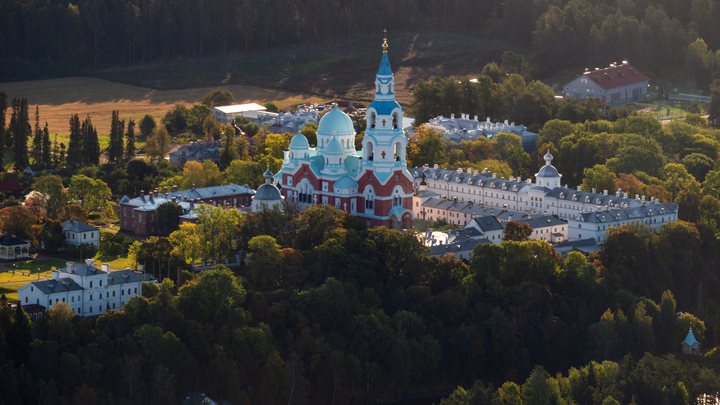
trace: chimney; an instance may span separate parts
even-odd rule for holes
[[[193,182],[192,186],[192,190],[195,190],[195,185]]]
[[[59,271],[57,270],[52,270],[51,272],[52,276],[52,280],[59,280]]]
[[[646,201],[646,197],[644,195],[642,196],[641,197],[641,201]]]
[[[173,192],[177,192],[177,185],[174,185],[172,186]]]
[[[194,207],[194,199],[191,199],[190,202],[190,209],[191,211]]]
[[[85,262],[88,267],[93,267],[94,269],[94,264],[95,260],[93,259],[86,259]]]
[[[140,197],[143,198],[144,196],[144,190],[140,190]]]
[[[616,192],[616,197],[621,197],[622,192],[621,189],[617,189]]]
[[[109,273],[110,272],[110,268],[109,264],[102,264],[101,267],[103,272]]]
[[[166,185],[164,188],[164,193],[167,194],[168,192],[168,188]]]
[[[603,195],[606,196],[608,195],[608,190],[603,190]]]
[[[596,194],[596,188],[592,188],[592,193],[595,194]]]
[[[176,203],[176,197],[172,197],[172,202],[175,203]]]
[[[576,190],[577,188],[577,191],[582,191],[581,186],[577,186]]]
[[[69,222],[72,224],[74,223],[74,218],[70,218]]]
[[[623,193],[623,197],[624,199],[628,199],[628,193]]]
[[[157,198],[159,193],[159,192],[158,188],[155,188],[154,193],[154,197]]]
[[[75,263],[73,262],[67,262],[66,265],[66,271],[69,273],[71,273],[72,267]]]
[[[184,201],[187,202],[188,200],[188,198],[186,194],[185,196],[183,196]]]
[[[497,174],[495,173],[492,174],[492,179],[496,179],[497,178]]]
[[[640,197],[637,193],[635,196],[635,199],[639,201],[640,199]]]
[[[168,198],[168,194],[166,191],[164,194],[165,199],[167,200]],[[166,188],[167,190],[167,187]]]

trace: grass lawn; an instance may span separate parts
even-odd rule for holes
[[[7,264],[7,267],[13,268],[34,274],[38,274],[38,273],[42,276],[51,277],[50,271],[59,269],[66,266],[66,262],[61,260],[51,259],[46,259],[44,260],[39,260],[20,263]]]
[[[17,289],[21,287],[27,283],[18,283],[16,284],[12,284],[0,285],[0,295],[3,294],[7,297],[8,301],[16,301],[19,299],[18,296]]]
[[[118,232],[120,229],[120,227],[118,226],[114,226],[107,228],[107,229]]]
[[[646,112],[658,118],[670,116],[686,115],[689,113],[689,109],[692,102],[683,100],[665,100],[653,99],[646,103],[639,103],[635,104],[636,108],[639,110],[650,107],[653,110]],[[704,103],[699,103],[702,110]]]
[[[27,276],[19,274],[15,274],[8,272],[2,272],[0,275],[0,283],[15,282],[34,281],[38,280],[37,276]]]
[[[116,256],[104,256],[99,253],[95,257],[96,264],[109,264],[111,268],[116,269],[124,269],[130,265],[130,261],[127,256],[127,254],[124,254]]]

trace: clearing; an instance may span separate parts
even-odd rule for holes
[[[51,277],[52,275],[50,271],[60,268],[66,267],[66,262],[62,260],[52,259],[44,259],[42,260],[37,260],[19,263],[7,264],[6,267],[11,268],[32,274],[38,274],[47,277]]]
[[[84,77],[67,78],[18,82],[0,83],[0,90],[7,94],[9,103],[15,97],[26,97],[31,108],[30,120],[33,127],[35,106],[39,104],[41,127],[47,120],[52,142],[54,134],[69,134],[69,117],[77,113],[81,119],[89,115],[98,132],[101,147],[106,147],[110,127],[112,111],[119,110],[121,120],[135,119],[136,123],[146,114],[151,114],[158,122],[175,103],[182,103],[189,107],[199,102],[202,97],[209,92],[218,88],[232,92],[238,103],[264,103],[272,100],[283,109],[292,105],[327,101],[320,97],[279,90],[265,89],[253,86],[239,85],[221,85],[188,89],[158,90],[114,82],[98,78]],[[57,142],[67,142],[67,136],[60,135]],[[138,147],[144,142],[135,142]],[[6,119],[10,119],[10,108]],[[136,135],[140,134],[136,126]]]
[[[16,284],[4,284],[0,285],[0,295],[5,295],[9,302],[18,301],[18,296],[17,289],[28,283],[18,283]]]

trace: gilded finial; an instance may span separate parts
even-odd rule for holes
[[[386,36],[387,30],[385,29],[383,30],[384,36],[384,41],[382,45],[383,51],[383,53],[387,53],[387,51],[388,45]]]

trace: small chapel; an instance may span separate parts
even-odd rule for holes
[[[368,226],[383,226],[394,229],[412,228],[413,213],[412,209],[413,177],[407,168],[406,154],[407,138],[402,128],[403,109],[395,100],[395,82],[388,58],[388,45],[385,37],[382,47],[381,63],[375,79],[375,98],[366,111],[367,128],[360,149],[356,149],[355,142],[356,133],[351,118],[335,106],[321,118],[317,131],[317,146],[311,147],[306,137],[300,133],[296,134],[284,154],[282,169],[275,176],[285,199],[292,203],[302,205],[314,205],[329,204],[365,221]]]

